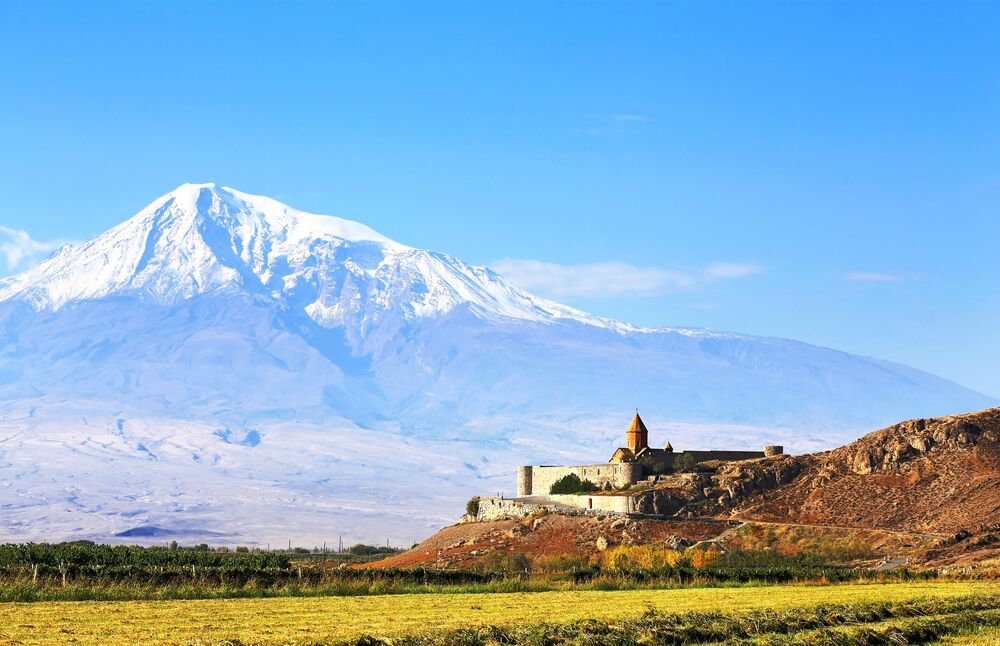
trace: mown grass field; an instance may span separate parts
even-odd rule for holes
[[[1000,628],[987,628],[967,635],[948,637],[944,638],[938,642],[939,646],[1000,646]]]
[[[346,640],[363,635],[394,636],[481,625],[504,625],[596,619],[611,620],[638,617],[650,608],[664,612],[715,611],[738,612],[769,608],[778,609],[819,605],[956,597],[971,594],[999,594],[998,584],[990,581],[955,581],[881,584],[803,585],[733,588],[696,588],[669,590],[587,591],[563,591],[528,593],[390,595],[376,596],[149,601],[0,603],[0,644],[169,644],[216,643],[229,639],[268,644]]]

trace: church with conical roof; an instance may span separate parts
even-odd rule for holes
[[[692,470],[700,467],[699,463],[713,463],[760,458],[782,452],[780,447],[766,447],[766,451],[721,450],[702,450],[675,452],[670,442],[666,441],[663,449],[649,446],[649,432],[637,409],[625,432],[625,445],[616,449],[608,462],[604,464],[571,466],[521,466],[517,472],[517,489],[519,497],[548,496],[552,485],[560,478],[572,474],[601,488],[626,491],[641,480],[657,481],[660,476],[671,474],[679,469]]]
[[[626,446],[617,448],[609,461],[613,463],[632,462],[644,456],[648,456],[660,453],[673,453],[673,448],[668,440],[664,449],[650,448],[648,441],[648,431],[637,410],[626,431]]]

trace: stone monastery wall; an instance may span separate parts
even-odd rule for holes
[[[585,510],[591,510],[595,512],[607,512],[623,514],[633,513],[632,496],[626,495],[603,495],[571,494],[569,495],[550,495],[549,498],[559,503]]]
[[[523,518],[546,508],[552,509],[554,504],[576,508],[587,514],[596,515],[634,513],[632,497],[627,495],[594,495],[581,494],[577,495],[550,495],[545,503],[539,503],[493,497],[480,497],[478,511],[473,520],[488,521],[510,518]]]
[[[518,496],[548,496],[552,485],[561,478],[570,474],[575,474],[582,479],[588,479],[600,488],[609,483],[616,488],[627,486],[637,481],[641,474],[641,466],[635,463],[611,463],[606,464],[575,466],[527,466],[519,467],[517,472]]]
[[[626,446],[618,449],[608,463],[574,466],[522,466],[517,468],[517,496],[521,498],[536,496],[549,497],[552,485],[561,478],[574,474],[582,480],[589,480],[602,489],[608,484],[617,489],[629,487],[644,478],[672,473],[678,460],[699,462],[718,461],[724,462],[769,457],[781,454],[784,449],[780,446],[766,446],[763,451],[743,451],[715,450],[674,452],[669,442],[664,449],[651,449],[648,444],[648,432],[637,411],[626,432]],[[624,502],[605,496],[596,496],[591,499],[584,498],[583,508],[596,511],[603,510],[621,513],[630,513],[628,496],[620,496]],[[565,505],[582,506],[581,497],[573,496],[571,500],[560,501]],[[498,507],[503,507],[502,500]],[[539,501],[525,501],[531,503]]]
[[[714,460],[733,461],[760,458],[765,456],[765,452],[752,451],[703,450],[705,451],[694,450],[675,453],[675,460],[686,455],[691,455],[696,463]]]
[[[528,516],[542,508],[538,505],[497,497],[480,497],[478,511],[474,520],[489,521],[507,518]]]

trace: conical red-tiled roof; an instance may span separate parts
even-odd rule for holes
[[[637,411],[626,432],[627,433],[648,433],[646,428]]]
[[[626,432],[626,441],[627,447],[637,454],[642,449],[648,447],[648,433],[646,428],[639,415],[637,410],[633,419]]]

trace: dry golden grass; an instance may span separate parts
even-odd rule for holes
[[[1000,646],[1000,628],[985,628],[968,635],[946,637],[937,642],[940,646]]]
[[[965,582],[935,583],[849,584],[833,586],[806,585],[732,588],[697,588],[673,590],[593,591],[567,591],[527,593],[388,595],[384,596],[115,602],[56,602],[0,604],[0,644],[172,644],[215,643],[228,639],[270,643],[348,639],[364,634],[388,636],[473,625],[572,621],[585,618],[612,619],[638,616],[650,607],[669,612],[725,610],[735,612],[764,608],[787,608],[821,604],[951,597],[975,593],[996,593],[996,582]]]
[[[877,558],[888,554],[894,556],[919,554],[937,544],[938,540],[931,537],[883,530],[839,527],[827,527],[787,524],[748,522],[737,530],[727,535],[723,542],[731,549],[739,551],[772,551],[792,555],[812,555],[821,557],[825,562],[844,562]]]

